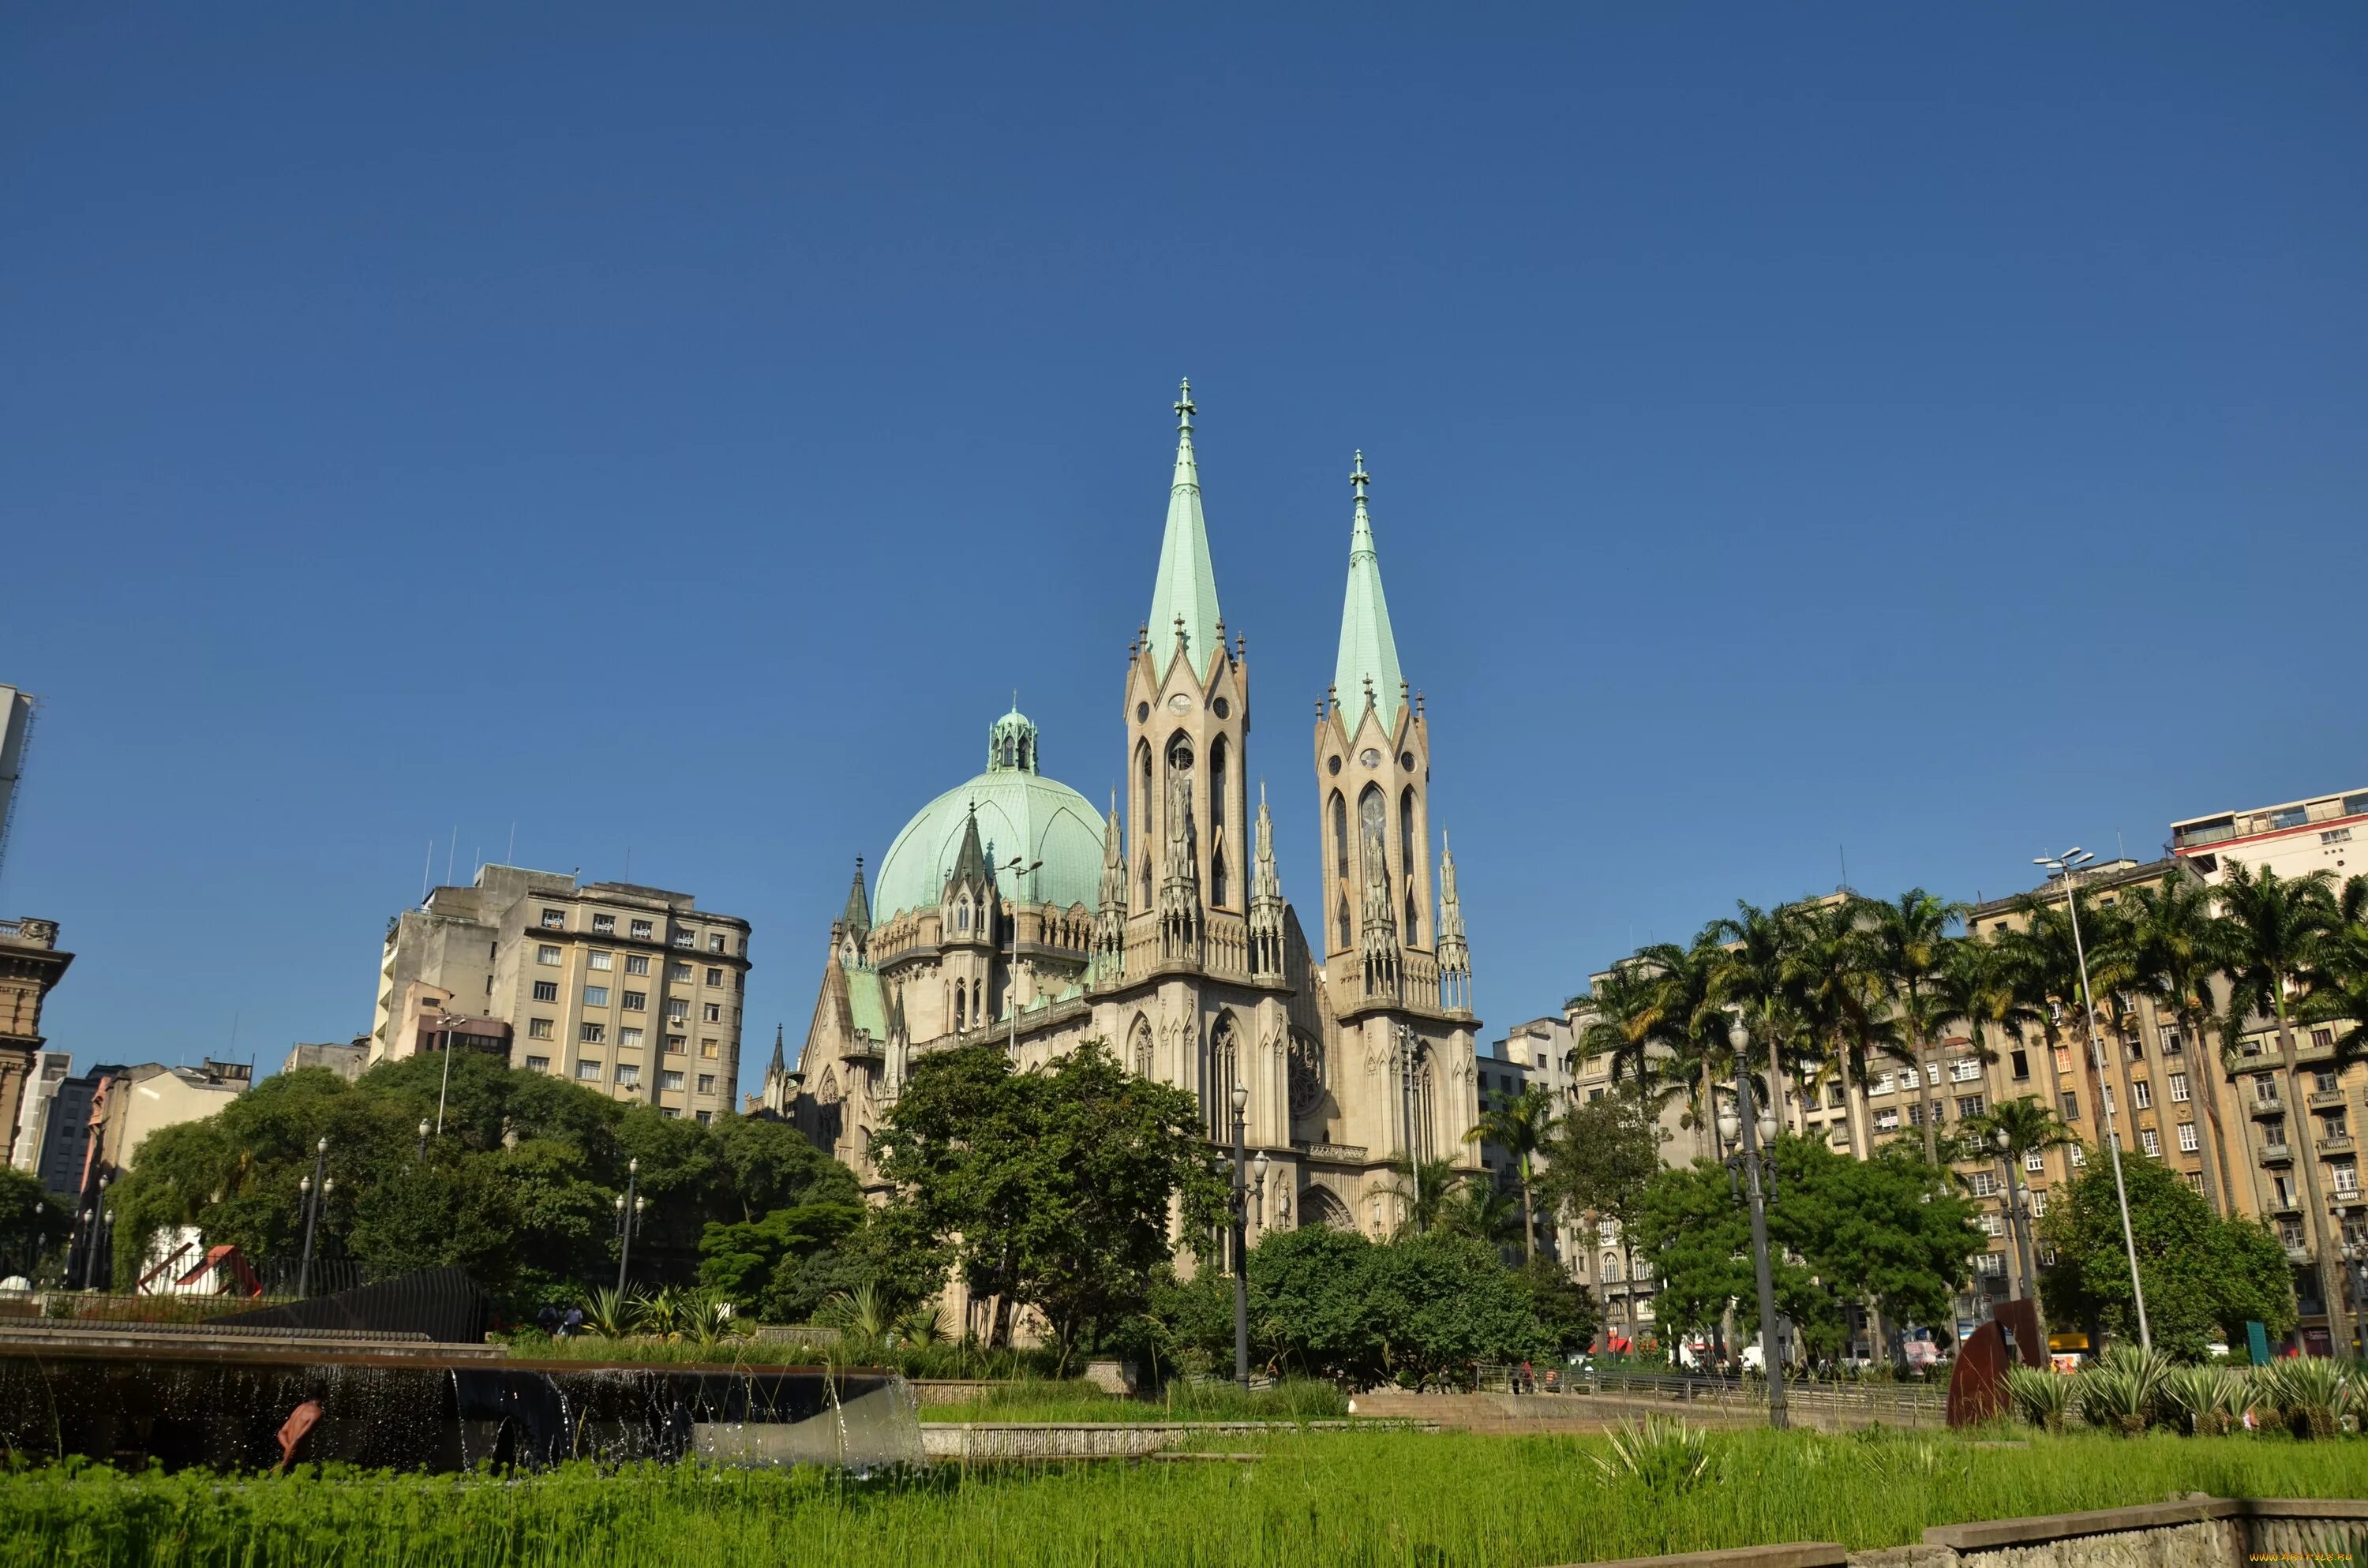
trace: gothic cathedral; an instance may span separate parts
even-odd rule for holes
[[[991,726],[985,771],[923,807],[891,845],[868,886],[861,859],[829,946],[815,1010],[794,1073],[778,1041],[757,1108],[788,1119],[871,1181],[870,1142],[918,1053],[984,1041],[1005,1047],[1024,1069],[1099,1038],[1133,1070],[1196,1094],[1212,1142],[1231,1148],[1235,1089],[1241,1089],[1248,1147],[1269,1160],[1253,1213],[1265,1229],[1321,1223],[1385,1235],[1401,1221],[1393,1168],[1410,1156],[1476,1170],[1475,1019],[1453,861],[1441,834],[1434,864],[1429,795],[1431,758],[1423,700],[1403,676],[1378,565],[1361,453],[1356,461],[1347,585],[1334,680],[1316,708],[1311,756],[1323,861],[1310,901],[1314,936],[1282,892],[1264,784],[1249,793],[1250,675],[1244,638],[1228,646],[1205,529],[1189,381],[1176,405],[1178,443],[1150,616],[1130,650],[1123,685],[1125,812],[1114,798],[1107,813],[1041,771],[1037,729],[1015,710]]]

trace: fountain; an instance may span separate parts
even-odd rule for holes
[[[0,1331],[0,1449],[35,1460],[77,1455],[114,1464],[249,1470],[317,1461],[426,1471],[548,1466],[576,1458],[609,1462],[696,1460],[735,1465],[825,1464],[867,1471],[921,1460],[913,1392],[896,1373],[883,1369],[518,1359],[484,1342],[484,1296],[457,1270],[442,1270],[196,1324],[108,1324],[49,1319]]]

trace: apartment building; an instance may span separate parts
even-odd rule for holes
[[[206,1059],[197,1067],[150,1062],[128,1067],[106,1067],[94,1072],[82,1163],[71,1190],[87,1199],[95,1195],[102,1182],[110,1182],[134,1164],[143,1141],[161,1129],[209,1117],[252,1086],[252,1064]]]
[[[20,1131],[24,1098],[37,1076],[38,1059],[46,1041],[40,1031],[41,1012],[47,997],[73,963],[74,954],[57,950],[58,925],[54,921],[34,918],[0,920],[0,1131],[6,1131],[0,1145],[13,1151]]]
[[[13,1168],[38,1176],[41,1167],[41,1153],[57,1104],[59,1093],[71,1075],[71,1060],[68,1052],[43,1051],[37,1052],[20,1102],[17,1129],[9,1156]]]
[[[305,1068],[326,1068],[349,1083],[358,1078],[370,1063],[371,1042],[368,1036],[347,1042],[300,1042],[291,1046],[283,1062],[281,1072],[291,1072]]]
[[[750,926],[741,918],[699,910],[691,894],[621,882],[579,883],[573,875],[488,864],[468,887],[437,887],[421,905],[390,920],[382,952],[370,1052],[371,1062],[443,1047],[505,1051],[514,1068],[563,1074],[599,1092],[705,1122],[732,1109],[741,1040]]]

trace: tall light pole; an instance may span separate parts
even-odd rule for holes
[[[2121,1161],[2111,1092],[2105,1082],[2102,1043],[2094,1025],[2094,1009],[2077,906],[2077,885],[2079,869],[2094,858],[2093,854],[2075,846],[2059,856],[2034,858],[2033,863],[2064,879],[2070,926],[2075,941],[2079,977],[2081,1023],[2089,1048],[2090,1068],[2096,1073],[2106,1136],[2132,1284],[2141,1346],[2151,1349],[2151,1338]]]
[[[438,1110],[435,1121],[435,1132],[439,1138],[444,1119],[449,1085],[452,1045],[453,1019],[450,1015],[440,1016],[438,1020],[442,1040],[443,1055]]]
[[[1016,856],[1001,869],[1015,873],[1012,902],[1009,958],[1007,972],[1006,997],[1010,1017],[1008,1050],[1008,1056],[1016,1062],[1019,1012],[1017,987],[1018,915],[1019,904],[1019,879],[1041,868],[1042,861],[1023,862],[1023,858]]]
[[[298,1297],[304,1300],[309,1294],[309,1268],[313,1256],[316,1226],[320,1210],[331,1185],[324,1169],[325,1154],[328,1142],[324,1135],[317,1142],[315,1171],[300,1181],[300,1191],[303,1194],[306,1212],[305,1234],[300,1270]]]
[[[2007,1183],[2007,1209],[2009,1231],[2022,1277],[2024,1296],[2033,1303],[2035,1317],[2044,1327],[2044,1322],[2030,1235],[2030,1215],[2025,1206],[2016,1165],[2019,1157],[2004,1127],[1992,1126],[1990,1137],[1991,1145],[1998,1153]]]
[[[1232,1210],[1235,1313],[1235,1355],[1236,1384],[1246,1392],[1249,1386],[1246,1249],[1247,1245],[1246,1109],[1248,1095],[1246,1086],[1235,1085],[1231,1093],[1234,1141]]]
[[[1759,1318],[1763,1369],[1769,1384],[1769,1416],[1771,1428],[1783,1429],[1790,1424],[1783,1382],[1782,1352],[1778,1343],[1777,1319],[1763,1185],[1763,1140],[1772,1140],[1776,1129],[1773,1115],[1760,1111],[1754,1105],[1749,1076],[1749,1034],[1739,1011],[1730,1016],[1728,1040],[1736,1063],[1736,1109],[1720,1116],[1721,1131],[1732,1144],[1740,1134],[1740,1153],[1728,1158],[1731,1180],[1739,1166],[1748,1199]]]
[[[646,1206],[646,1200],[637,1196],[638,1157],[628,1160],[629,1180],[627,1191],[615,1199],[620,1250],[616,1290],[620,1297],[625,1290],[632,1237],[641,1214]]]

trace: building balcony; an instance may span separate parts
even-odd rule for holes
[[[2274,1098],[2265,1099],[2255,1097],[2248,1106],[2249,1115],[2258,1119],[2283,1116],[2287,1112],[2283,1101]]]
[[[2307,1104],[2314,1108],[2330,1108],[2345,1106],[2347,1099],[2344,1090],[2339,1087],[2331,1090],[2315,1090],[2307,1096]]]
[[[2260,1153],[2260,1162],[2265,1165],[2290,1165],[2293,1157],[2291,1145],[2282,1142],[2261,1145]]]
[[[1369,1153],[1367,1146],[1315,1142],[1305,1146],[1306,1156],[1312,1160],[1334,1162],[1347,1164],[1362,1164],[1367,1161]]]
[[[2323,1137],[2317,1140],[2317,1149],[2322,1155],[2338,1155],[2354,1153],[2354,1141],[2348,1133]]]
[[[2290,1264],[2299,1266],[2307,1266],[2313,1262],[2312,1254],[2306,1246],[2287,1246],[2285,1250],[2285,1255]],[[2305,1314],[2312,1310],[2306,1302],[2304,1307]]]

